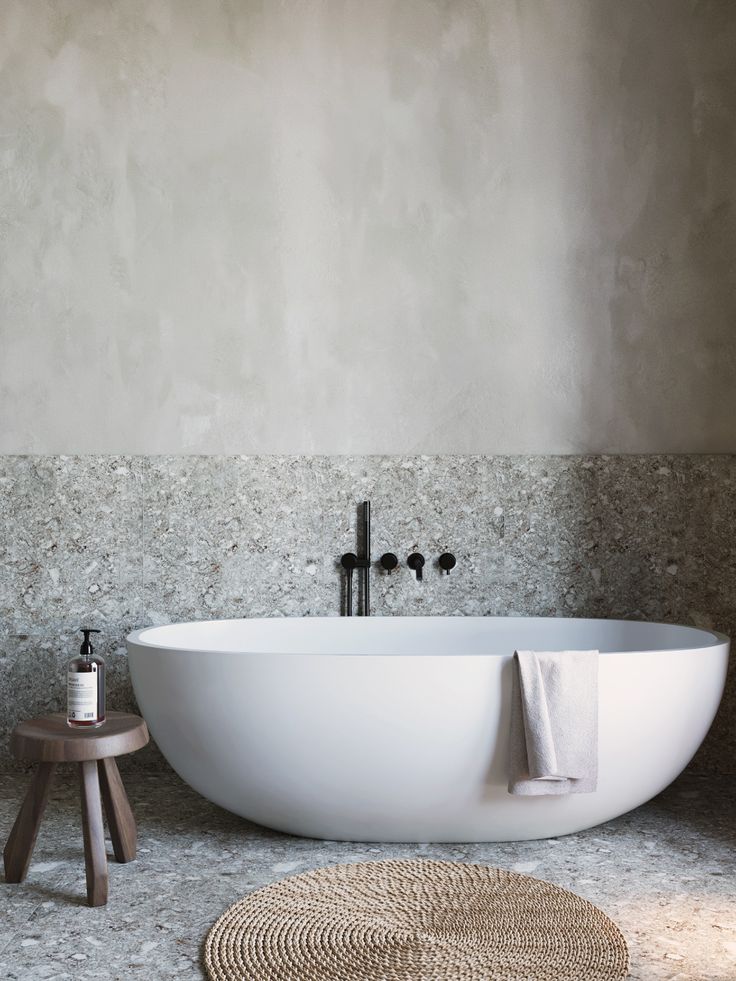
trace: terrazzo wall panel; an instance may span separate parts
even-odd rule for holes
[[[0,689],[6,710],[2,720],[3,765],[10,765],[3,745],[17,719],[64,706],[64,660],[79,648],[78,627],[86,623],[103,629],[98,648],[109,662],[109,707],[133,707],[124,643],[125,634],[137,627],[187,619],[250,616],[339,615],[341,583],[338,556],[354,547],[358,502],[370,497],[373,505],[373,556],[391,549],[403,560],[417,548],[431,560],[420,584],[405,566],[390,577],[374,571],[372,601],[375,615],[559,615],[636,618],[697,624],[736,634],[736,553],[731,544],[736,520],[736,456],[504,457],[457,456],[355,457],[52,457],[0,456]],[[732,674],[723,707],[696,766],[733,772],[736,759],[736,693]],[[457,554],[458,565],[450,576],[441,576],[435,558],[446,548]],[[141,765],[164,765],[154,752],[139,754]]]

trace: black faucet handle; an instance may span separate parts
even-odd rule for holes
[[[344,569],[351,571],[357,567],[359,561],[357,557],[354,553],[344,553],[341,558],[341,564]]]
[[[452,553],[444,552],[440,556],[438,561],[441,569],[447,574],[456,566],[456,558]]]
[[[384,570],[386,570],[389,574],[398,566],[399,562],[397,556],[393,553],[384,553],[380,559],[380,564]]]
[[[407,560],[407,566],[415,572],[417,581],[421,581],[423,577],[422,570],[425,563],[425,558],[421,553],[415,552],[410,555]]]

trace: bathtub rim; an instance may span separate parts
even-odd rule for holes
[[[353,653],[326,653],[318,650],[288,651],[266,651],[255,649],[227,650],[151,642],[143,637],[148,631],[205,624],[284,621],[337,622],[349,619],[337,616],[297,616],[251,617],[246,616],[206,620],[191,620],[152,625],[134,630],[126,636],[126,644],[132,644],[144,648],[172,653],[192,653],[205,655],[234,656],[247,654],[268,657],[306,657],[310,656],[329,657],[505,657],[512,656],[507,652],[492,652],[453,654],[448,652],[408,654],[382,650]],[[663,648],[655,650],[644,648],[626,651],[600,651],[600,656],[639,656],[643,654],[665,655],[670,654],[686,654],[718,649],[725,644],[730,648],[730,637],[718,631],[690,624],[672,623],[660,621],[599,617],[569,617],[513,616],[508,617],[451,615],[435,616],[371,616],[372,621],[400,620],[404,621],[441,619],[446,620],[528,620],[558,622],[562,621],[617,624],[645,624],[649,626],[693,630],[703,635],[703,639],[710,638],[709,642],[695,646]]]

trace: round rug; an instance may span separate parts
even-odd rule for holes
[[[604,913],[585,900],[550,883],[500,869],[455,862],[412,860],[393,860],[334,866],[291,877],[252,893],[230,907],[211,928],[205,945],[205,964],[211,981],[419,981],[618,981],[628,974],[628,951],[620,930]]]

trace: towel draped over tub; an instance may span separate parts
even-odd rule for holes
[[[597,786],[598,752],[598,650],[545,652],[519,651],[514,654],[508,792],[515,795],[559,795],[594,792]]]

